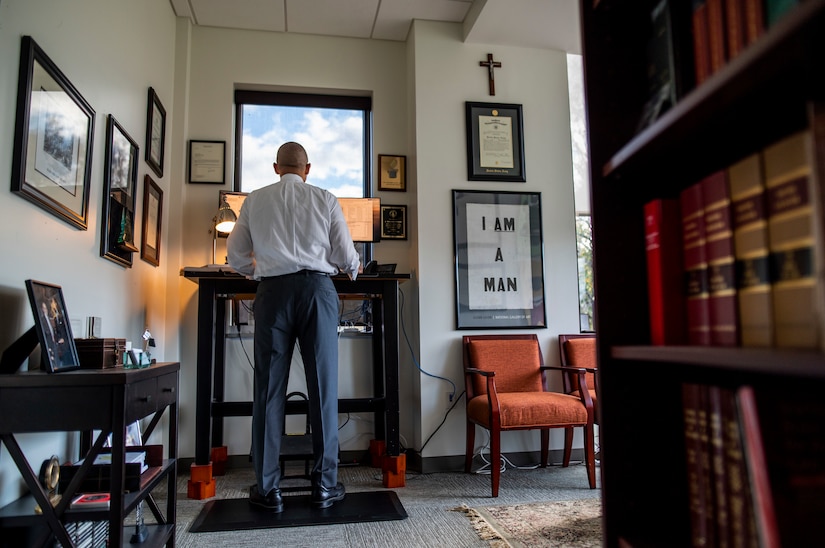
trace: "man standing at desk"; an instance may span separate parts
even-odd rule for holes
[[[257,484],[250,489],[250,503],[274,512],[282,511],[280,454],[289,370],[294,347],[297,338],[305,368],[315,462],[312,472],[312,505],[325,509],[345,497],[345,488],[337,479],[338,462],[338,340],[338,294],[329,276],[342,271],[354,279],[359,269],[359,259],[337,199],[329,191],[305,183],[311,167],[305,150],[299,143],[287,142],[279,148],[274,168],[281,181],[252,192],[244,201],[238,220],[227,242],[228,263],[241,274],[260,280],[254,302],[255,327],[254,340],[255,373],[252,422],[252,455]]]

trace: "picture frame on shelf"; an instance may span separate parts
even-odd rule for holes
[[[406,192],[406,156],[392,155],[378,155],[379,179],[378,190],[387,191],[397,191]]]
[[[141,259],[154,266],[159,267],[162,227],[163,191],[147,173],[144,178],[143,210],[141,244]]]
[[[148,87],[148,93],[145,150],[145,160],[157,177],[163,177],[163,170],[165,151],[166,111],[153,87]]]
[[[189,183],[200,184],[225,184],[225,159],[226,141],[215,141],[189,140]]]
[[[456,329],[546,328],[543,245],[541,218],[541,196],[539,192],[499,192],[468,190],[453,190],[455,263],[456,281]]]
[[[381,240],[407,240],[407,205],[398,205],[382,204],[380,209],[381,213]]]
[[[141,251],[135,246],[134,237],[135,209],[139,148],[137,143],[110,113],[107,118],[107,128],[101,232],[101,256],[126,267],[132,267],[132,253]]]
[[[44,369],[49,373],[54,373],[73,370],[80,368],[80,362],[74,340],[61,286],[30,279],[25,281],[28,296],[35,322],[35,329],[41,349],[41,362]]]
[[[88,213],[95,112],[66,76],[30,36],[22,36],[12,170],[11,191],[78,229],[88,229]]]
[[[473,181],[526,182],[524,149],[522,104],[466,102],[467,162],[468,170],[467,179]]]

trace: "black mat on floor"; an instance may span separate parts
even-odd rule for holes
[[[377,521],[400,520],[408,517],[395,492],[390,491],[364,492],[347,493],[345,499],[326,509],[318,509],[311,506],[310,495],[284,496],[284,511],[280,513],[271,513],[250,505],[247,498],[239,499],[221,499],[208,502],[191,525],[189,532],[196,533],[284,527],[338,524]]]

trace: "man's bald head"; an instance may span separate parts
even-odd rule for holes
[[[277,174],[282,175],[289,173],[299,174],[305,182],[310,167],[307,154],[303,146],[295,142],[286,142],[278,150],[274,167]]]

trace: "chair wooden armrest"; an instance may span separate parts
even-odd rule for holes
[[[488,371],[475,368],[466,368],[464,372],[478,374],[487,377],[494,377],[496,373],[492,371]]]
[[[593,419],[593,402],[588,387],[586,375],[589,372],[596,372],[598,368],[592,368],[569,366],[565,366],[561,367],[557,366],[548,366],[544,365],[539,368],[543,370],[558,370],[564,373],[570,373],[578,376],[578,387],[579,395],[581,399],[588,411],[588,413]]]

